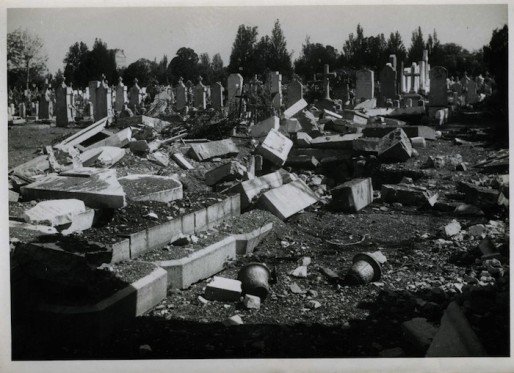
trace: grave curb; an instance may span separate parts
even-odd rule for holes
[[[222,271],[227,260],[236,259],[236,240],[232,234],[223,238],[219,241],[197,251],[186,257],[179,259],[151,262],[166,270],[168,275],[167,281],[168,287],[172,288],[185,289],[194,283],[212,276]]]
[[[155,266],[155,269],[149,274],[139,279],[123,288],[112,295],[94,304],[79,306],[66,306],[42,303],[38,305],[38,312],[56,317],[67,317],[72,319],[73,322],[76,317],[76,324],[85,329],[92,328],[95,330],[99,330],[103,333],[114,329],[119,322],[133,319],[143,314],[155,306],[167,296],[167,272],[162,268]]]
[[[260,242],[270,233],[273,228],[273,223],[270,222],[262,226],[251,231],[246,233],[236,234],[232,234],[236,241],[236,255],[244,255],[251,254]]]

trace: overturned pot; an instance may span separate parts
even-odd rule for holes
[[[381,264],[383,261],[383,255],[379,252],[375,253],[362,253],[356,254],[353,258],[353,264],[346,276],[346,282],[353,285],[363,285],[373,281],[377,281],[381,278],[382,270]]]
[[[242,282],[242,290],[243,294],[248,294],[257,296],[264,300],[267,296],[269,292],[269,283],[271,272],[266,265],[262,263],[258,263],[254,262],[246,265],[240,269],[237,279]]]

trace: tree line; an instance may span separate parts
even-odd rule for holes
[[[391,32],[387,38],[383,33],[373,36],[366,36],[361,25],[357,25],[356,32],[348,35],[340,52],[332,46],[311,42],[309,35],[303,44],[299,57],[293,63],[279,20],[276,21],[270,35],[259,36],[257,27],[239,25],[233,44],[229,62],[226,68],[219,52],[211,58],[207,53],[198,54],[192,48],[181,47],[170,61],[165,54],[159,61],[142,58],[125,67],[117,67],[115,57],[117,49],[111,49],[100,39],[96,38],[91,49],[83,42],[77,42],[70,47],[63,60],[64,71],[60,70],[52,78],[59,83],[63,81],[76,87],[86,87],[90,80],[100,79],[103,73],[109,82],[115,84],[120,76],[129,87],[137,77],[141,86],[155,86],[161,84],[176,84],[180,78],[196,83],[201,75],[204,83],[225,82],[229,73],[240,73],[246,80],[256,75],[265,79],[267,71],[278,71],[287,79],[295,74],[307,81],[323,71],[323,65],[328,63],[333,70],[343,69],[350,70],[368,68],[378,72],[388,62],[390,54],[396,54],[399,67],[401,60],[407,66],[422,59],[424,49],[428,50],[430,66],[446,66],[450,76],[461,77],[465,71],[472,76],[489,71],[495,75],[507,77],[508,25],[494,31],[490,43],[479,50],[471,52],[456,43],[441,43],[435,30],[425,38],[420,26],[413,31],[409,48],[406,47],[399,32]],[[41,39],[24,30],[18,29],[8,35],[8,86],[28,87],[29,82],[41,84],[48,75],[45,64],[46,60]]]

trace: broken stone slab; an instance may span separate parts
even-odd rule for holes
[[[250,135],[255,138],[259,138],[267,136],[271,129],[277,130],[278,132],[280,125],[280,119],[276,116],[272,116],[256,124],[250,128]]]
[[[373,190],[371,178],[362,178],[360,179],[355,179],[344,183],[336,187],[331,190],[333,204],[344,211],[352,212],[356,212],[360,210],[373,202]]]
[[[132,152],[137,153],[143,153],[148,152],[150,151],[150,147],[149,143],[145,140],[134,140],[129,143],[129,148]]]
[[[237,301],[240,299],[242,291],[241,285],[241,281],[217,276],[214,276],[212,281],[207,284],[205,291],[205,298],[209,300],[221,301],[226,302],[232,302]]]
[[[324,148],[347,149],[353,149],[353,141],[361,137],[363,135],[360,133],[354,133],[356,134],[351,134],[339,135],[341,134],[326,136],[321,136],[314,138],[311,142],[311,146],[315,148]]]
[[[243,304],[246,309],[260,309],[261,302],[261,298],[257,296],[248,294],[245,294],[245,296],[243,300]]]
[[[14,191],[10,190],[8,191],[9,195],[9,202],[18,202],[19,198],[19,193],[18,193]]]
[[[321,163],[314,157],[313,156],[305,155],[289,155],[285,165],[300,169],[306,169],[311,170],[315,169],[320,166]]]
[[[412,155],[412,147],[410,141],[402,129],[397,129],[382,137],[378,146],[378,157],[383,160],[396,161],[404,162],[409,159]]]
[[[50,165],[48,155],[41,155],[34,158],[29,161],[22,164],[10,170],[9,169],[9,174],[13,174],[25,178],[32,178],[37,175],[42,175],[50,169]]]
[[[352,147],[353,151],[357,154],[363,154],[378,155],[378,148],[381,138],[361,138],[363,137],[355,139],[352,143]]]
[[[91,228],[93,224],[95,216],[95,210],[86,207],[86,211],[79,213],[74,215],[71,224],[68,226],[57,227],[59,231],[60,229],[60,233],[65,236],[70,234],[84,231]]]
[[[306,133],[304,132],[298,132],[296,135],[296,146],[301,147],[310,147],[312,139],[313,138]]]
[[[424,318],[417,317],[410,320],[406,321],[402,323],[402,328],[405,339],[407,343],[416,355],[424,356],[433,340],[436,334],[438,329]]]
[[[425,356],[428,357],[483,357],[488,356],[480,341],[460,307],[454,300],[449,305],[444,313],[441,321],[441,325],[432,342]]]
[[[218,183],[226,181],[232,181],[237,179],[241,179],[245,176],[247,172],[247,168],[236,161],[232,161],[230,162],[215,168],[209,171],[205,175],[205,182],[208,186],[212,186]]]
[[[476,184],[460,181],[457,184],[457,191],[465,193],[465,202],[475,205],[482,208],[489,208],[497,206],[498,200],[500,193],[498,190],[488,188],[475,185]]]
[[[78,199],[84,201],[85,205],[94,208],[111,208],[115,209],[125,206],[125,194],[121,185],[116,178],[116,170],[110,169],[105,170],[93,170],[97,172],[87,177],[82,176],[67,176],[50,174],[33,183],[21,188],[22,196],[26,199]]]
[[[79,155],[79,161],[82,165],[84,167],[89,167],[93,166],[98,158],[102,153],[103,152],[102,148],[92,148],[94,149],[90,149],[83,152]]]
[[[155,152],[150,154],[147,157],[148,160],[162,167],[167,167],[169,164],[169,155],[162,152]]]
[[[86,209],[83,201],[76,199],[63,199],[61,200],[49,200],[40,202],[33,207],[24,212],[24,220],[28,223],[36,225],[47,225],[52,227],[69,224],[73,221],[74,215],[85,212]]]
[[[306,110],[302,110],[295,115],[295,118],[299,121],[302,128],[304,132],[309,133],[319,130],[318,125],[317,118],[310,111]]]
[[[325,109],[323,109],[323,118],[325,119],[329,118],[338,119],[343,119],[343,116],[332,111]]]
[[[316,194],[301,180],[299,179],[266,192],[259,198],[259,205],[263,207],[281,219],[284,220],[310,206],[318,201]]]
[[[182,154],[183,153],[175,153],[171,155],[173,159],[178,165],[184,169],[189,170],[195,169],[194,168],[190,163],[190,162],[186,160]]]
[[[424,137],[412,137],[411,139],[410,137],[411,143],[413,148],[417,149],[422,148],[426,148],[426,141]]]
[[[257,152],[265,158],[274,164],[278,166],[282,166],[286,161],[289,153],[293,145],[293,142],[278,131],[274,129],[271,129],[261,145],[257,148]]]
[[[281,132],[285,132],[289,134],[297,133],[301,131],[302,131],[302,127],[298,119],[294,118],[289,118],[291,119],[282,119],[280,122],[280,126]]]
[[[400,129],[404,131],[408,138],[418,137],[422,137],[428,140],[436,140],[436,131],[430,127],[424,126],[396,125],[392,125],[380,126],[375,125],[369,126],[363,129],[363,133],[364,137],[383,137],[395,130]]]
[[[223,140],[200,143],[192,143],[188,153],[192,158],[198,161],[203,161],[218,157],[228,156],[238,154],[239,150],[235,144],[232,139],[225,139]]]
[[[135,174],[119,178],[118,181],[122,186],[129,200],[138,201],[154,201],[166,203],[183,198],[183,185],[173,177],[155,175]]]
[[[373,99],[368,99],[361,102],[354,107],[354,110],[364,110],[364,111],[375,108],[376,106],[376,98],[371,98]]]
[[[104,147],[94,148],[102,151],[96,158],[94,164],[99,166],[108,168],[114,165],[126,155],[126,150],[118,147],[110,146],[102,146]]]
[[[276,188],[296,180],[295,176],[284,170],[282,169],[269,174],[254,178],[254,179],[245,181],[229,189],[229,192],[239,193],[241,197],[241,207],[244,209],[248,207],[261,193],[269,189]]]
[[[308,105],[306,101],[303,99],[301,99],[292,105],[286,110],[285,110],[283,114],[284,118],[289,119],[291,118],[296,114],[303,110]]]
[[[95,148],[107,146],[116,147],[123,147],[130,143],[132,135],[132,131],[131,128],[126,128],[116,133],[111,133],[105,130],[101,131],[105,133],[108,137],[86,147],[85,146],[85,150]]]
[[[415,185],[401,185],[383,184],[381,190],[381,195],[384,202],[390,203],[399,202],[405,205],[414,205],[421,206],[431,201],[435,204],[432,197],[433,197],[426,188],[414,186]]]
[[[444,235],[447,237],[451,237],[457,235],[461,230],[461,226],[459,222],[454,219],[454,220],[445,226],[443,228]]]
[[[344,119],[350,120],[352,122],[359,125],[364,125],[368,124],[369,116],[359,111],[351,110],[345,110],[343,115]]]
[[[58,144],[53,146],[55,148],[64,150],[68,148],[79,145],[83,143],[104,130],[108,123],[109,117],[105,117],[96,122],[84,129],[74,134]]]

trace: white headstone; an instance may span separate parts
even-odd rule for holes
[[[356,99],[359,100],[363,98],[366,100],[374,98],[374,72],[371,70],[359,70],[356,74]]]

